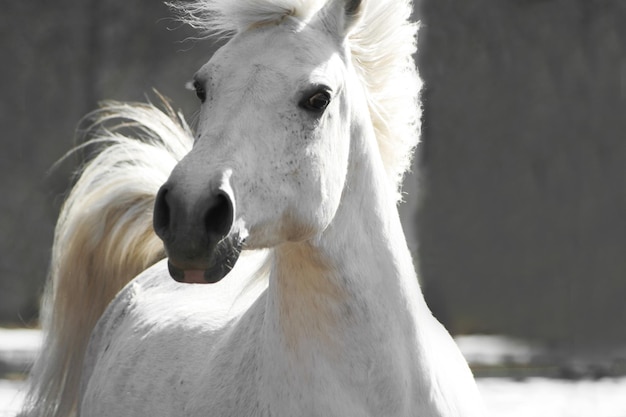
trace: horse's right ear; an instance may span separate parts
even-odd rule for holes
[[[345,9],[346,13],[352,15],[352,16],[356,15],[359,11],[361,4],[362,4],[362,0],[346,0],[345,3]]]
[[[320,10],[316,19],[318,23],[321,23],[328,30],[336,34],[342,39],[346,38],[359,19],[364,1],[362,0],[329,0],[324,7]]]
[[[363,0],[345,0],[345,5],[344,9],[346,14],[345,21],[346,24],[344,29],[346,35],[355,25],[358,21],[360,17],[363,4]]]

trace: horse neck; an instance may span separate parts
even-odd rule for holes
[[[419,289],[411,258],[401,226],[393,194],[371,137],[363,136],[352,145],[350,167],[342,202],[332,223],[318,238],[306,242],[285,244],[275,250],[275,261],[269,283],[264,333],[266,350],[271,368],[268,375],[274,382],[275,394],[285,398],[292,389],[298,395],[298,384],[305,384],[311,401],[318,401],[314,408],[319,415],[320,396],[329,407],[327,415],[335,415],[337,408],[350,403],[346,387],[359,387],[354,396],[366,396],[366,403],[400,407],[408,401],[402,394],[415,395],[412,377],[419,372],[417,322],[420,314],[429,315]],[[344,397],[339,405],[328,399],[334,395]],[[283,411],[296,415],[305,411],[296,408]],[[278,387],[275,381],[284,381],[284,386]],[[381,385],[390,388],[381,392]],[[355,412],[346,410],[346,416]]]

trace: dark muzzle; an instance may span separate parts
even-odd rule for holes
[[[231,270],[238,259],[242,244],[242,240],[237,233],[233,232],[234,214],[234,203],[232,195],[224,186],[211,189],[197,187],[184,183],[178,183],[171,177],[168,182],[162,186],[157,195],[154,210],[153,224],[156,234],[163,240],[168,257],[168,263],[170,274],[176,281],[194,283],[214,283],[222,279]]]

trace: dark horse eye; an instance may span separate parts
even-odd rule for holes
[[[313,112],[320,113],[324,111],[330,103],[331,99],[330,93],[324,89],[322,90],[318,90],[312,94],[304,98],[299,104],[300,107],[306,110]]]
[[[204,86],[197,80],[193,82],[193,87],[198,98],[202,103],[204,103],[206,99],[206,92]]]

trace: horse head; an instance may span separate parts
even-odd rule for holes
[[[201,103],[198,131],[193,149],[182,159],[158,194],[154,212],[154,229],[165,245],[172,277],[178,281],[195,282],[218,282],[232,269],[242,249],[271,248],[286,242],[302,241],[320,234],[330,223],[340,203],[348,168],[355,99],[347,100],[348,94],[353,94],[355,76],[346,42],[350,30],[358,21],[359,1],[336,0],[330,2],[304,20],[284,11],[237,34],[210,59],[194,76],[194,86]]]

